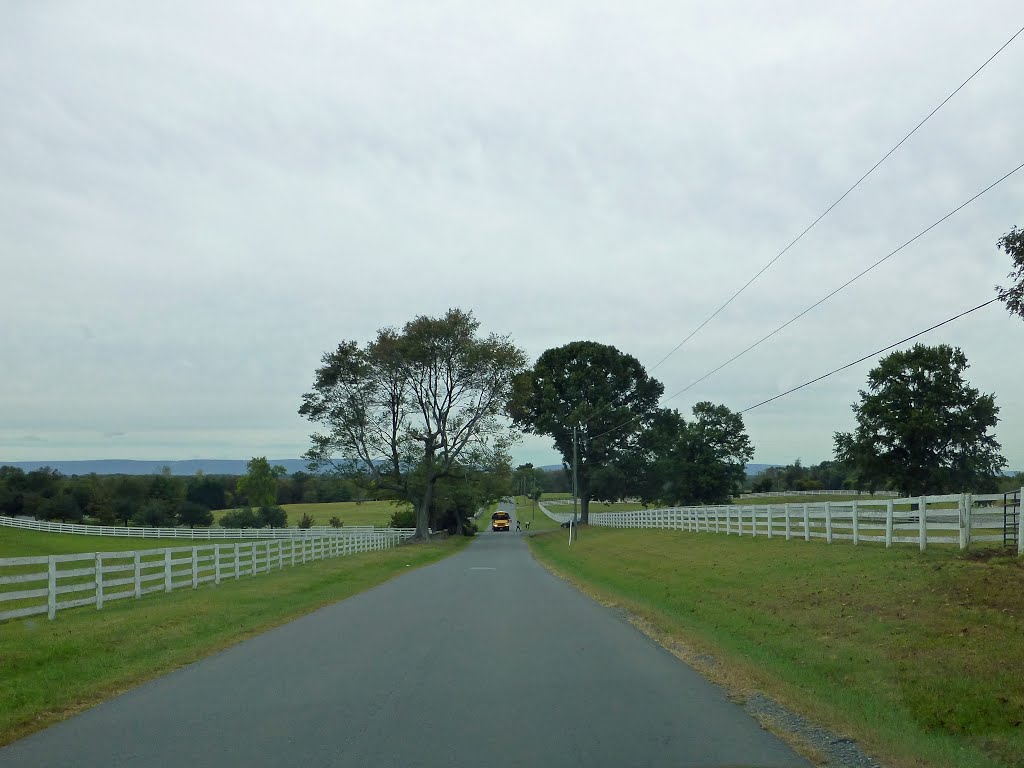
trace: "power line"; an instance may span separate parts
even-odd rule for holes
[[[668,398],[670,400],[682,394],[732,363],[777,334],[855,282],[910,245],[952,216],[1024,167],[1022,163],[960,205],[955,208],[894,250],[888,253],[799,313],[720,365],[694,381]]]
[[[949,218],[1011,176],[1024,168],[1024,163],[1022,163],[940,218],[911,238],[814,303],[743,350],[666,399],[671,400],[677,397],[737,360],[807,314],[844,289],[916,241]],[[639,417],[633,417],[627,421],[595,436],[593,440],[629,425]]]
[[[998,297],[990,300],[958,314],[928,328],[853,361],[831,371],[749,407],[738,412],[742,414],[781,398],[871,358],[947,324],[998,301]]]
[[[836,200],[829,205],[823,212],[794,239],[699,325],[674,348],[651,368],[651,373],[656,369],[684,345],[739,296],[765,272],[772,266],[854,190],[933,116],[1024,31],[1022,26],[980,66],[965,80],[933,109],[908,133]]]

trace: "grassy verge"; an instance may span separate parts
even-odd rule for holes
[[[1024,562],[988,551],[962,556],[954,551],[823,544],[650,530],[638,531],[589,528],[570,551],[560,537],[544,536],[529,539],[538,558],[604,600],[625,606],[660,633],[723,662],[708,673],[740,694],[758,689],[833,729],[856,737],[869,752],[896,766],[1024,766],[1024,654],[1020,653],[1024,624]]]
[[[517,518],[523,525],[525,531],[525,522],[530,521],[530,530],[541,530],[558,528],[559,524],[546,515],[536,506],[532,500],[524,496],[518,496],[514,498]]]
[[[150,595],[139,601],[122,601],[105,606],[102,612],[85,608],[61,612],[55,622],[36,619],[0,623],[0,662],[3,684],[0,688],[0,744],[5,744],[51,724],[132,687],[278,625],[379,584],[408,569],[432,563],[464,547],[471,539],[455,536],[447,540],[322,561],[215,586],[206,584],[196,592],[186,590]]]

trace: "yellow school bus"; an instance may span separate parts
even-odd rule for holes
[[[510,531],[511,516],[506,512],[502,511],[498,511],[493,513],[491,518],[493,531]]]

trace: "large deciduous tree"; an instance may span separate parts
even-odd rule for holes
[[[374,340],[361,347],[354,341],[343,341],[335,351],[325,354],[316,372],[313,390],[305,395],[299,413],[325,430],[311,436],[313,446],[305,455],[312,469],[331,467],[342,473],[368,475],[378,488],[388,490],[416,506],[416,538],[429,536],[429,518],[435,486],[459,465],[483,469],[507,464],[514,433],[502,416],[511,394],[513,378],[525,367],[526,357],[505,335],[478,336],[479,323],[471,313],[453,308],[440,318],[417,316],[401,329],[381,329]]]
[[[1007,287],[996,286],[998,297],[1006,306],[1011,313],[1019,316],[1024,320],[1024,231],[1013,227],[1010,232],[1004,235],[997,243],[997,247],[1005,251],[1010,258],[1013,266],[1008,276],[1013,282]]]
[[[593,496],[593,484],[597,470],[612,466],[635,449],[637,437],[650,423],[663,390],[661,383],[650,377],[637,359],[611,346],[589,341],[577,341],[543,352],[532,370],[518,377],[510,412],[516,424],[528,432],[551,436],[567,468],[571,467],[573,456],[573,427],[579,429],[577,475],[583,523],[589,522],[589,504]],[[606,479],[598,472],[595,478],[602,482]]]
[[[992,483],[1006,461],[999,453],[1000,446],[991,432],[998,420],[994,394],[981,394],[964,380],[963,373],[969,367],[964,353],[947,345],[932,346],[919,344],[908,350],[895,352],[883,358],[868,375],[868,391],[860,390],[860,402],[852,405],[858,426],[853,433],[835,433],[835,455],[855,472],[859,486],[873,489],[888,484],[909,496],[971,490]]]

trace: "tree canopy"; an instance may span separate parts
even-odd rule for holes
[[[651,377],[637,359],[611,346],[591,341],[576,341],[544,352],[531,370],[518,375],[509,412],[517,426],[528,432],[550,436],[568,468],[573,460],[573,428],[579,429],[577,472],[583,522],[588,522],[595,472],[614,465],[636,448],[637,437],[650,423],[663,390],[662,384]]]
[[[299,413],[324,430],[311,436],[312,448],[304,455],[313,469],[331,467],[341,474],[368,476],[377,485],[416,505],[416,538],[428,536],[432,498],[438,481],[451,475],[457,464],[482,469],[506,465],[514,434],[501,418],[511,394],[513,378],[525,367],[526,357],[505,335],[478,336],[479,324],[472,313],[453,308],[440,318],[417,316],[401,329],[382,328],[374,340],[361,347],[356,341],[344,341],[322,358],[322,365],[316,370],[313,390],[305,395]]]
[[[1012,267],[1008,276],[1013,282],[1007,287],[996,286],[998,297],[1004,303],[1011,314],[1015,314],[1024,319],[1024,231],[1013,227],[1010,232],[1006,234],[997,242],[997,246],[1011,258]]]
[[[858,485],[873,490],[888,484],[909,496],[981,489],[992,484],[1006,462],[999,453],[1000,446],[990,431],[998,421],[994,395],[981,393],[966,382],[962,374],[969,367],[964,353],[947,345],[929,346],[918,344],[911,349],[886,355],[868,375],[868,391],[860,390],[860,402],[852,405],[858,425],[853,433],[835,433],[835,456],[854,470]]]

